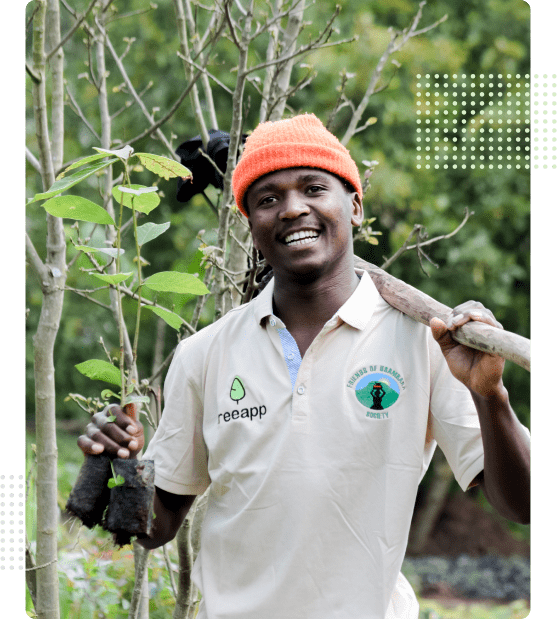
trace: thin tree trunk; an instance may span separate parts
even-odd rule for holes
[[[38,567],[36,579],[36,612],[39,619],[59,619],[60,615],[57,564],[57,535],[58,517],[57,494],[57,456],[55,410],[55,391],[53,350],[60,323],[66,276],[66,244],[62,221],[47,214],[47,257],[42,267],[35,258],[31,262],[40,278],[43,300],[37,331],[33,339],[34,347],[37,465],[36,495],[37,509],[36,535],[37,539],[36,563]],[[45,77],[45,38],[47,5],[49,13],[49,47],[53,47],[59,41],[58,0],[36,0],[37,9],[33,21],[33,70],[39,81],[33,81],[33,103],[37,138],[39,147],[43,189],[48,189],[54,181],[54,170],[53,157],[61,162],[63,146],[63,101],[59,98],[63,56],[61,51],[53,56],[53,128],[52,151],[48,129]]]

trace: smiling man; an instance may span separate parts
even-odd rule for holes
[[[274,277],[258,297],[180,344],[165,381],[165,407],[161,422],[144,456],[155,460],[155,521],[151,536],[138,541],[149,549],[173,539],[195,496],[209,488],[207,512],[192,577],[203,594],[198,619],[417,619],[418,605],[411,587],[400,573],[418,486],[439,444],[463,490],[480,482],[489,501],[506,517],[525,523],[529,517],[529,437],[510,407],[502,380],[503,360],[456,344],[449,332],[471,319],[499,326],[490,311],[473,301],[455,308],[447,326],[434,318],[430,329],[395,310],[381,298],[368,275],[353,268],[352,228],[363,221],[362,192],[357,168],[346,148],[311,114],[258,126],[248,140],[232,180],[236,204],[248,219],[254,243],[273,268]],[[144,446],[142,427],[114,407],[115,423],[107,422],[107,413],[98,413],[78,443],[84,452],[132,457]]]

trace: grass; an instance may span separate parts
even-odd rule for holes
[[[524,619],[530,614],[530,608],[525,600],[519,600],[506,604],[500,604],[481,602],[466,603],[460,602],[453,603],[448,601],[444,603],[438,600],[419,598],[420,612],[419,619]]]

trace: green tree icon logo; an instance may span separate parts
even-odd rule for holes
[[[230,394],[231,399],[237,402],[245,397],[245,389],[240,378],[239,377],[235,377],[232,383]]]

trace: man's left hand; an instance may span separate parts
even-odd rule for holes
[[[433,336],[438,343],[453,375],[472,391],[482,396],[487,397],[501,394],[503,389],[502,376],[504,365],[504,359],[498,356],[480,351],[461,344],[453,339],[451,333],[469,321],[479,321],[498,328],[503,328],[501,324],[496,321],[493,313],[478,302],[468,301],[454,308],[446,324],[439,318],[431,318],[430,325]]]

